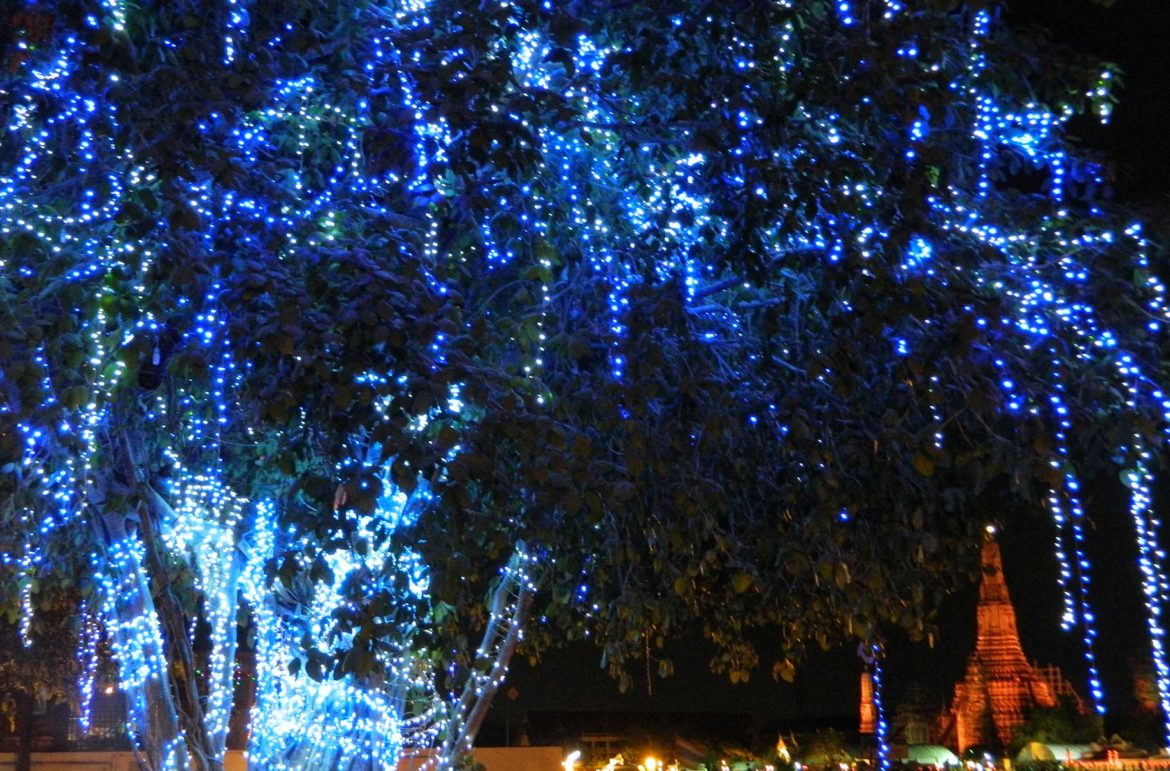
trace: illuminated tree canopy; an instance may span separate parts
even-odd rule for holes
[[[775,676],[788,677],[804,643],[854,638],[876,645],[885,626],[927,635],[931,610],[974,563],[987,514],[973,505],[984,494],[1035,502],[1052,516],[1066,622],[1085,638],[1094,704],[1101,705],[1080,479],[1113,463],[1130,487],[1161,703],[1170,697],[1159,615],[1169,591],[1150,498],[1154,461],[1167,433],[1164,287],[1142,228],[1101,202],[1105,167],[1065,137],[1071,121],[1109,118],[1113,72],[1088,61],[1053,66],[1043,44],[999,26],[995,3],[895,0],[651,3],[275,0],[147,3],[26,1],[5,19],[0,87],[0,519],[4,605],[24,632],[51,586],[76,594],[83,687],[107,647],[130,706],[127,725],[148,768],[221,768],[238,648],[254,653],[257,689],[248,754],[256,768],[384,768],[407,747],[438,747],[435,764],[447,768],[467,749],[514,650],[589,635],[617,677],[695,618],[716,649],[712,665],[738,682],[759,662],[749,631],[775,631]]]

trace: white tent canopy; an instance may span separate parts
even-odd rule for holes
[[[953,752],[944,746],[932,744],[911,744],[906,746],[904,762],[925,765],[941,766],[948,765],[959,765],[959,759]]]
[[[1093,753],[1092,745],[1086,744],[1059,744],[1039,742],[1029,742],[1021,749],[1016,758],[1016,762],[1055,761],[1061,762],[1080,759]]]

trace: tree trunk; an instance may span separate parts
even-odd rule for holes
[[[222,771],[222,755],[217,756],[208,733],[201,696],[196,675],[196,661],[188,635],[188,621],[180,603],[171,590],[169,573],[162,557],[163,548],[155,520],[164,504],[157,493],[147,489],[148,502],[139,508],[140,534],[144,545],[146,564],[158,590],[154,598],[155,609],[167,651],[168,671],[167,678],[178,697],[177,715],[194,771]]]
[[[256,701],[256,683],[257,669],[255,652],[236,646],[236,664],[242,676],[233,693],[232,712],[229,721],[229,729],[225,748],[232,750],[242,750],[247,748],[249,733],[250,713]]]
[[[447,734],[439,753],[427,762],[426,767],[447,771],[458,766],[471,752],[475,737],[504,678],[508,665],[517,645],[532,602],[532,592],[525,566],[530,558],[525,544],[520,543],[489,603],[488,624],[476,655],[476,660],[464,690],[453,708],[447,727]]]
[[[166,767],[164,749],[179,738],[178,714],[168,684],[170,677],[164,664],[163,671],[146,677],[137,695],[131,689],[126,694],[131,724],[135,724],[142,735],[137,741],[143,744],[144,764],[153,771],[160,771]],[[119,601],[119,620],[149,618],[155,613],[150,594],[150,584],[141,565],[125,566],[126,573],[117,582],[130,592]],[[179,767],[186,767],[186,751],[180,751],[178,761]],[[124,639],[130,633],[120,628],[116,635]]]
[[[135,540],[126,530],[124,516],[116,511],[94,518],[94,525],[100,529],[99,535],[109,550],[122,550],[121,560],[109,560],[109,568],[116,572],[112,589],[118,596],[105,598],[110,607],[105,612],[114,614],[118,623],[111,633],[116,655],[119,649],[133,649],[137,646],[150,647],[150,641],[141,639],[144,632],[133,624],[127,626],[126,622],[155,617],[155,611],[144,566],[125,553]],[[142,745],[138,762],[141,767],[159,771],[165,767],[164,749],[179,737],[177,713],[168,683],[169,675],[165,663],[155,668],[162,670],[147,676],[141,685],[126,685],[124,676],[122,688],[126,694],[129,724],[140,734],[133,741]],[[186,767],[184,751],[181,766]],[[119,661],[120,668],[128,663]]]
[[[152,605],[164,646],[165,669],[147,692],[152,735],[156,732],[155,717],[166,721],[157,727],[160,734],[170,737],[165,743],[147,748],[152,755],[159,753],[182,732],[184,747],[175,747],[178,767],[185,769],[189,766],[197,771],[223,771],[222,736],[218,747],[209,734],[196,672],[196,660],[188,634],[188,620],[180,602],[172,591],[169,572],[163,558],[164,549],[158,524],[167,516],[174,517],[173,509],[140,473],[135,444],[127,431],[118,431],[115,436],[115,450],[124,482],[142,494],[137,513],[140,541],[143,547],[145,570],[139,570],[143,585],[143,603]],[[149,574],[157,591],[151,593],[145,579]],[[234,636],[231,655],[234,659]],[[234,554],[227,557],[235,560]]]
[[[33,719],[33,698],[27,693],[21,691],[17,693],[19,721],[20,728],[15,771],[31,771],[32,765],[31,753],[32,747]]]

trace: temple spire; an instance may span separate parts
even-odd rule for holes
[[[1016,616],[1004,574],[1002,554],[990,528],[981,552],[982,576],[976,613],[976,631],[975,650],[969,658],[964,680],[956,684],[951,708],[944,721],[944,738],[961,752],[974,745],[1008,746],[1030,707],[1057,707],[1058,695],[1068,695],[1083,709],[1079,698],[1058,672],[1050,673],[1036,668],[1027,660],[1019,638]]]
[[[1010,678],[1030,673],[1031,668],[1025,656],[1019,639],[1016,614],[1012,604],[1004,575],[1002,559],[998,542],[990,534],[982,548],[981,560],[983,572],[976,615],[977,629],[975,649],[975,656],[981,660],[987,673],[998,678]]]
[[[859,733],[863,735],[872,735],[876,733],[877,721],[876,707],[874,700],[872,674],[868,671],[862,671],[860,681],[860,696]]]

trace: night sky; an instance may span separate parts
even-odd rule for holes
[[[630,693],[622,694],[599,666],[598,649],[584,645],[549,653],[535,669],[518,659],[503,690],[516,689],[515,701],[502,693],[492,709],[497,723],[508,710],[516,722],[525,711],[572,710],[750,713],[761,723],[855,714],[860,667],[852,645],[829,653],[814,652],[800,670],[796,684],[777,684],[770,676],[770,662],[762,648],[762,666],[747,685],[735,685],[707,671],[708,648],[697,639],[677,639],[670,650],[677,674],[665,680],[654,677],[649,695],[644,677]],[[1108,10],[1085,0],[1015,0],[1007,14],[1009,22],[1047,28],[1056,42],[1121,65],[1124,85],[1112,124],[1104,130],[1082,129],[1083,141],[1108,153],[1115,165],[1117,198],[1137,204],[1170,201],[1170,76],[1170,0],[1120,0]],[[1131,661],[1145,656],[1148,649],[1132,533],[1123,492],[1113,478],[1088,484],[1087,509],[1092,520],[1090,554],[1094,559],[1093,591],[1100,631],[1098,653],[1113,729],[1132,704]],[[1080,692],[1087,693],[1079,632],[1063,633],[1059,626],[1060,603],[1050,525],[1041,511],[1014,524],[1000,537],[1008,583],[1015,604],[1025,653],[1033,660],[1060,665]],[[975,587],[952,598],[941,610],[938,621],[942,637],[935,649],[898,640],[891,641],[887,667],[888,697],[895,705],[910,683],[918,683],[937,703],[947,699],[973,645]]]
[[[1054,40],[1068,47],[1120,65],[1124,84],[1111,126],[1101,130],[1085,131],[1085,139],[1107,151],[1117,165],[1119,197],[1136,200],[1165,199],[1170,192],[1170,146],[1166,127],[1170,122],[1170,46],[1166,43],[1170,30],[1170,4],[1162,0],[1119,0],[1110,8],[1104,8],[1087,0],[1010,0],[1007,18],[1011,23],[1034,25],[1048,30]]]

